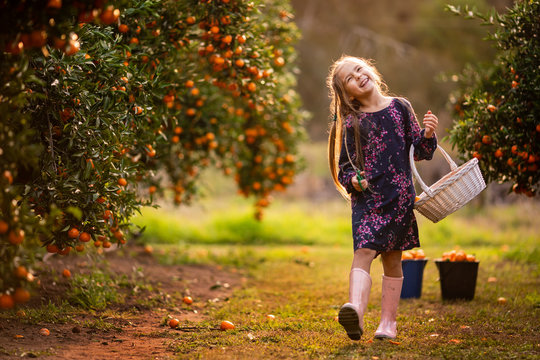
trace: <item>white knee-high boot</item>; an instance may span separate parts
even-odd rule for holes
[[[388,338],[393,339],[396,337],[397,331],[397,326],[396,322],[397,312],[403,281],[403,277],[389,277],[383,275],[382,286],[381,315],[380,323],[374,337],[380,339]]]
[[[363,333],[363,318],[368,302],[372,281],[370,275],[365,271],[359,268],[353,268],[350,273],[349,292],[349,300],[350,302],[343,305],[340,310],[338,318],[339,322],[345,329],[350,339],[355,340],[359,340]]]

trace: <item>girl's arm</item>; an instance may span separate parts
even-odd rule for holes
[[[425,129],[421,129],[413,110],[409,103],[409,118],[408,120],[409,124],[408,128],[410,132],[407,136],[407,143],[409,147],[411,143],[414,145],[414,161],[427,160],[431,160],[434,152],[437,147],[437,139],[435,134],[438,124],[438,120],[436,116],[429,111],[424,116],[424,123]]]

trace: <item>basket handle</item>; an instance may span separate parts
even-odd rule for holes
[[[419,184],[424,192],[430,197],[433,197],[433,193],[430,189],[424,182],[420,176],[416,168],[414,158],[414,146],[415,145],[411,144],[409,155],[410,163],[413,174],[416,180]],[[437,145],[437,149],[441,151],[445,159],[450,166],[451,170],[452,171],[458,168],[458,167],[447,152],[439,145]]]

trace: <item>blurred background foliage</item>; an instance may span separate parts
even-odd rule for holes
[[[327,135],[328,107],[329,102],[325,85],[325,80],[330,64],[344,54],[359,56],[375,60],[375,65],[381,73],[391,92],[409,98],[418,115],[430,109],[437,112],[441,121],[438,135],[446,135],[446,129],[451,126],[450,110],[447,106],[449,93],[456,88],[457,77],[451,76],[462,71],[466,63],[488,62],[494,58],[495,50],[489,42],[484,41],[489,29],[480,25],[480,21],[471,21],[445,11],[446,4],[476,7],[481,13],[493,8],[502,13],[514,3],[509,0],[435,0],[429,1],[411,0],[399,2],[388,0],[373,1],[359,0],[346,2],[338,0],[291,0],[296,13],[296,22],[303,35],[298,45],[300,73],[298,83],[299,90],[306,108],[314,115],[308,125],[309,134],[313,140],[325,140]]]

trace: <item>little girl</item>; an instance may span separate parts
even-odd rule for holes
[[[354,255],[349,280],[349,302],[341,307],[338,318],[351,340],[359,340],[363,332],[363,316],[367,306],[371,287],[370,266],[375,257],[381,254],[384,273],[382,280],[381,320],[374,337],[380,339],[396,337],[396,317],[403,279],[401,263],[401,252],[419,246],[417,223],[413,211],[415,193],[409,160],[409,148],[414,145],[414,160],[430,159],[437,146],[435,134],[438,124],[438,118],[429,110],[422,120],[425,128],[421,130],[411,106],[406,100],[388,96],[379,73],[368,61],[356,57],[344,56],[332,65],[327,80],[334,114],[329,137],[328,154],[331,173],[338,191],[351,202]]]

